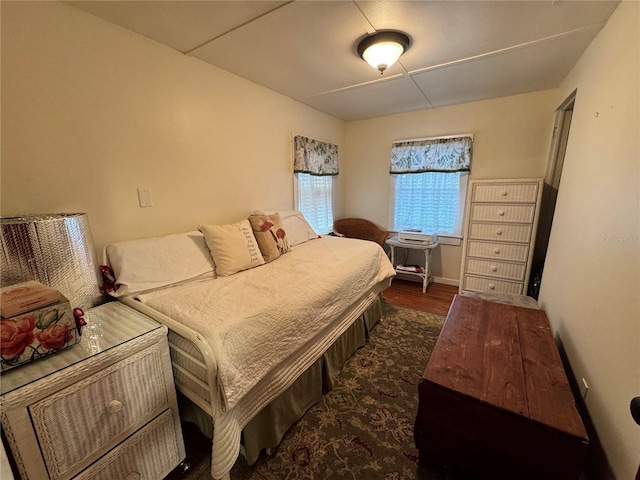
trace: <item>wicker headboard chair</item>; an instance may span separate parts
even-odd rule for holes
[[[373,223],[365,219],[355,218],[344,218],[333,221],[333,231],[350,238],[355,238],[374,241],[383,247],[389,232],[381,229]]]

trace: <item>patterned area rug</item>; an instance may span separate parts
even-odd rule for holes
[[[293,426],[270,457],[263,454],[254,465],[248,466],[241,456],[231,473],[232,480],[241,479],[379,479],[446,478],[445,474],[431,473],[427,475],[417,464],[418,454],[413,441],[413,428],[418,402],[418,384],[440,331],[444,318],[438,315],[385,304],[383,308],[383,318],[373,330],[370,341],[350,358],[341,372],[339,385],[323,396],[322,401],[310,409],[298,423]],[[203,480],[209,477],[208,456],[196,464],[190,473],[182,478],[188,480]]]

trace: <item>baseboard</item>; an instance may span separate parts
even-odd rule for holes
[[[461,282],[457,279],[452,279],[444,277],[432,277],[433,283],[437,283],[454,286],[459,287],[460,283]]]
[[[431,283],[435,283],[449,285],[459,287],[459,280],[455,279],[451,279],[443,277],[436,277],[434,276]],[[400,272],[397,272],[397,278],[418,283],[422,283],[422,280],[416,276],[412,275],[404,274]]]

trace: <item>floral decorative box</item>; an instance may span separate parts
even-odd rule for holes
[[[58,351],[66,347],[76,344],[80,341],[73,312],[68,300],[61,295],[61,301],[5,319],[0,319],[0,368],[2,372],[7,370]]]

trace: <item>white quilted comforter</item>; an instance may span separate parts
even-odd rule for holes
[[[220,396],[213,405],[215,434],[211,473],[217,478],[229,471],[238,455],[240,431],[259,410],[280,394],[338,338],[355,319],[357,306],[372,298],[372,288],[396,274],[384,252],[377,243],[336,237],[323,237],[300,245],[270,263],[230,276],[166,288],[137,296],[141,302],[190,327],[207,339],[213,349],[217,365],[217,379]]]

